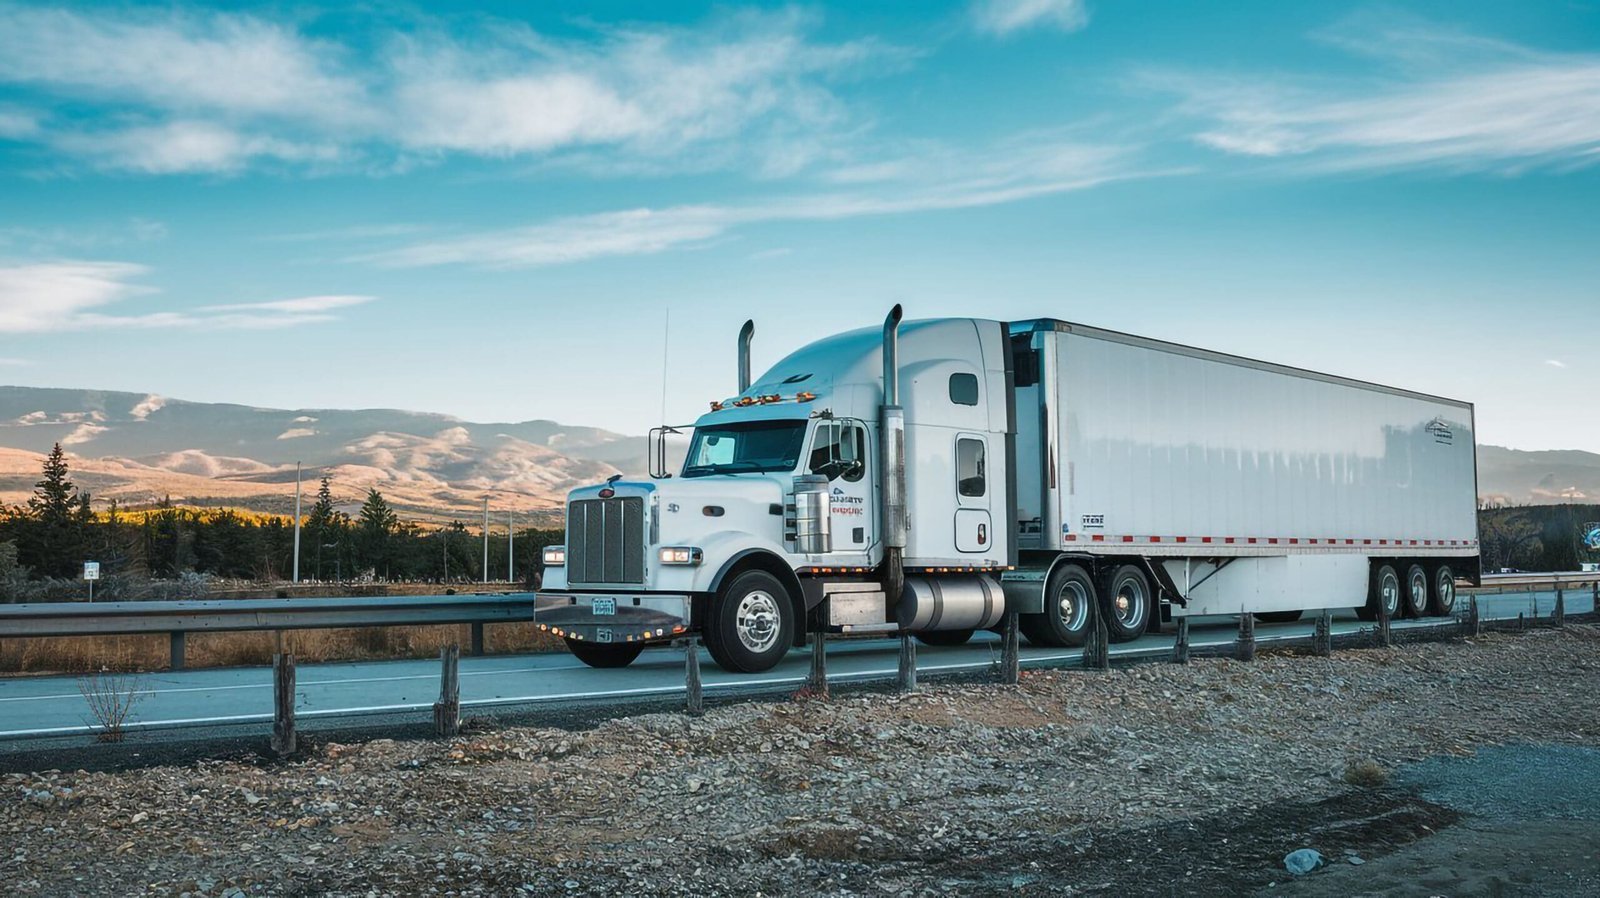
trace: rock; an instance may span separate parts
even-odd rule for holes
[[[1304,876],[1326,865],[1326,859],[1321,853],[1309,848],[1303,848],[1292,852],[1284,857],[1284,867],[1292,874],[1298,876]]]
[[[1358,855],[1350,854],[1346,859],[1349,864],[1357,866],[1363,865],[1367,862]]]

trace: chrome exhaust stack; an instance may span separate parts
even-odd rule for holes
[[[881,578],[890,606],[898,604],[905,586],[903,558],[909,535],[907,492],[904,412],[898,401],[898,329],[903,317],[902,307],[897,303],[886,317],[883,327],[883,381],[884,397],[880,422],[883,539],[885,547]]]
[[[750,351],[755,327],[753,320],[747,320],[741,328],[738,338],[738,391],[741,396],[750,388],[752,379]]]

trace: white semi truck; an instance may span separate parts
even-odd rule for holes
[[[668,427],[652,433],[650,480],[612,480],[570,493],[565,544],[547,549],[535,620],[593,667],[626,666],[647,646],[698,633],[720,666],[741,673],[767,670],[814,633],[912,632],[928,644],[955,645],[1017,613],[1021,632],[1035,645],[1079,646],[1096,611],[1114,640],[1131,640],[1180,616],[1251,613],[1267,620],[1291,619],[1310,609],[1355,607],[1364,617],[1440,615],[1452,611],[1457,578],[1478,578],[1474,417],[1471,404],[1051,319],[1010,322],[963,318],[903,322],[897,305],[881,327],[843,333],[803,347],[752,381],[749,360],[753,325],[747,322],[738,339],[739,390],[695,422],[681,470],[666,471]]]

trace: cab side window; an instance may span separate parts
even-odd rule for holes
[[[860,481],[865,473],[865,430],[860,424],[842,421],[826,421],[818,425],[808,467],[811,473],[822,474],[833,480],[842,479],[851,483]]]
[[[986,492],[985,447],[982,439],[963,437],[957,439],[956,452],[958,491],[960,496],[972,498],[985,496]]]

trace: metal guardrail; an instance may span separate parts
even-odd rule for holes
[[[482,655],[484,624],[532,621],[534,606],[532,593],[521,594],[334,598],[208,600],[86,603],[45,603],[0,605],[0,639],[11,638],[109,635],[170,634],[172,669],[184,667],[185,638],[188,633],[463,624],[471,625],[471,653]]]

